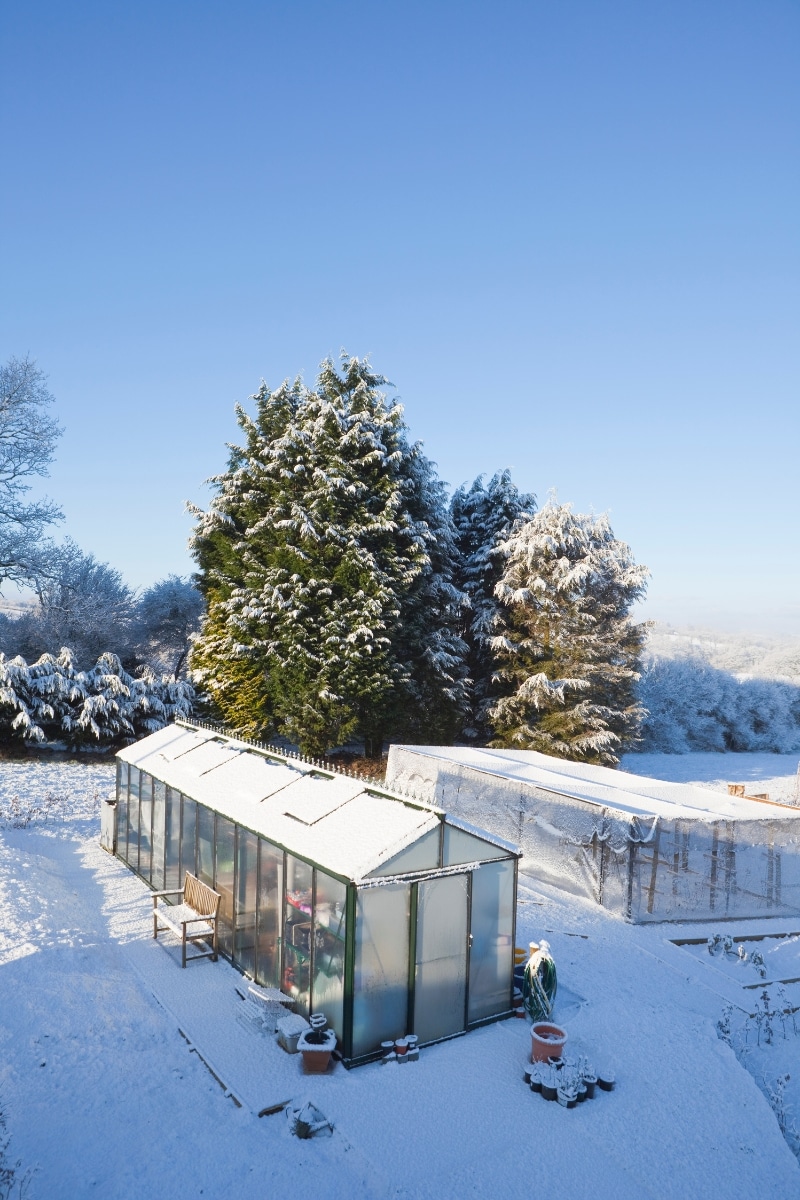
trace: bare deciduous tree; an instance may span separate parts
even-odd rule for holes
[[[0,584],[5,580],[27,583],[42,569],[46,548],[42,542],[47,527],[63,517],[57,505],[46,499],[31,502],[26,495],[30,490],[29,477],[46,475],[62,430],[47,410],[53,399],[46,386],[46,377],[28,357],[19,359],[13,357],[0,368]]]

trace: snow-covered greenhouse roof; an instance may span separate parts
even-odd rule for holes
[[[562,760],[533,751],[431,746],[406,746],[395,748],[455,765],[465,766],[489,775],[534,786],[542,791],[577,799],[635,817],[662,817],[671,819],[740,820],[774,820],[781,816],[781,807],[695,785],[661,781],[606,767]],[[797,818],[797,810],[787,810],[787,816]]]
[[[384,870],[397,859],[397,873],[413,868],[404,852],[445,823],[476,841],[473,846],[475,861],[519,854],[515,846],[459,820],[450,820],[441,809],[354,778],[232,738],[214,730],[179,721],[120,751],[117,757],[255,833],[341,877],[357,881]]]

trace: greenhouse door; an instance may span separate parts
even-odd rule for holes
[[[453,875],[418,883],[414,1001],[414,1018],[411,1028],[423,1043],[465,1031],[466,1026],[468,899],[469,876]]]

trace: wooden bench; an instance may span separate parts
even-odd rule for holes
[[[153,937],[157,940],[158,932],[170,929],[181,938],[182,968],[187,966],[187,942],[193,943],[202,942],[211,945],[211,949],[190,955],[189,959],[209,957],[216,962],[218,957],[218,918],[221,896],[193,875],[187,872],[183,888],[176,890],[158,891],[153,893]],[[168,896],[182,896],[182,903],[159,907],[158,900]]]

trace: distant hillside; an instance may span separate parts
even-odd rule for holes
[[[721,633],[717,631],[656,623],[648,634],[647,653],[649,658],[675,658],[693,655],[700,656],[712,667],[729,672],[735,675],[800,683],[800,637],[756,637],[752,635]]]

